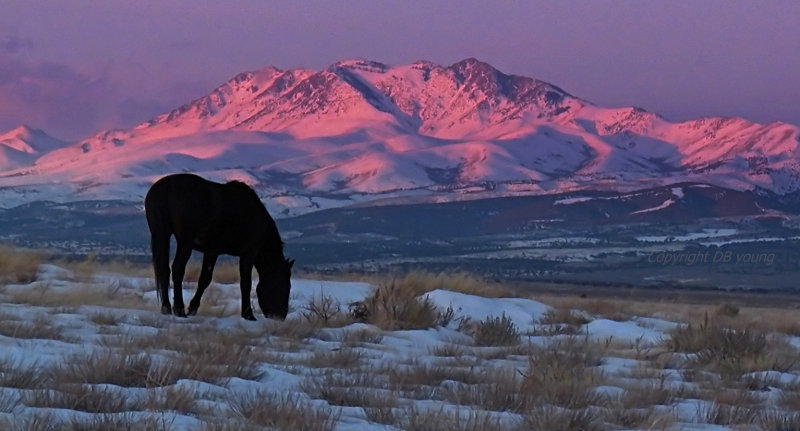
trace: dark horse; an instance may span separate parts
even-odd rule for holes
[[[288,310],[291,270],[294,261],[284,258],[283,245],[275,223],[252,188],[241,182],[234,181],[223,184],[212,182],[191,174],[173,174],[160,179],[149,190],[145,199],[145,210],[151,235],[151,247],[157,289],[161,303],[161,313],[185,317],[182,284],[186,266],[193,249],[204,253],[197,290],[189,305],[188,315],[196,315],[204,291],[211,282],[213,269],[219,254],[238,256],[241,287],[241,316],[248,320],[255,320],[250,301],[252,267],[260,274],[256,291],[259,305],[266,317],[286,318]],[[169,263],[170,238],[173,234],[176,238],[177,248],[172,265],[174,304],[170,305],[168,294],[170,272]]]

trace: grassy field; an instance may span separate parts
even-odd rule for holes
[[[288,320],[247,322],[240,319],[235,267],[221,268],[219,280],[209,288],[198,316],[188,319],[160,315],[148,267],[92,262],[52,262],[42,253],[4,249],[0,257],[0,428],[12,430],[336,430],[490,430],[733,429],[800,430],[800,329],[792,303],[752,306],[711,296],[708,303],[677,298],[622,298],[611,295],[541,293],[486,281],[468,274],[435,274],[420,272],[355,281],[295,279]]]

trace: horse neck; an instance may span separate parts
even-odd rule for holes
[[[278,247],[273,247],[261,251],[255,264],[256,268],[259,273],[270,271],[285,263],[282,244]]]

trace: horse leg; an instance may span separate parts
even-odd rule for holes
[[[191,247],[184,244],[179,243],[177,247],[176,254],[172,266],[173,288],[173,315],[180,317],[186,317],[182,292],[182,283],[185,273],[185,269],[192,252]]]
[[[161,310],[162,314],[171,314],[172,311],[168,295],[169,281],[170,276],[169,259],[170,235],[151,235],[151,242],[152,260],[156,284],[156,288],[161,304]]]
[[[201,272],[199,277],[197,290],[190,302],[187,314],[190,316],[196,315],[198,308],[199,308],[201,299],[205,290],[209,285],[212,279],[213,270],[218,256],[213,254],[206,253],[204,254]]]
[[[256,320],[251,306],[250,295],[252,284],[252,274],[253,262],[249,259],[240,256],[239,266],[240,276],[241,304],[241,315],[244,319],[254,321]]]

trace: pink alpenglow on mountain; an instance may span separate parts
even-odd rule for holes
[[[701,182],[739,190],[762,188],[780,194],[800,190],[800,134],[797,126],[780,123],[762,125],[738,118],[704,118],[676,124],[639,108],[602,108],[574,96],[552,84],[525,77],[504,74],[487,63],[470,58],[446,67],[423,61],[395,67],[366,60],[343,60],[321,71],[269,67],[240,74],[203,97],[128,130],[109,130],[70,145],[24,127],[0,136],[0,183],[6,208],[35,199],[61,200],[116,199],[139,201],[154,180],[168,173],[195,172],[215,180],[241,180],[255,187],[280,212],[291,214],[382,198],[441,194],[442,199],[456,199],[465,193],[499,196],[591,189],[627,190],[686,181]]]

